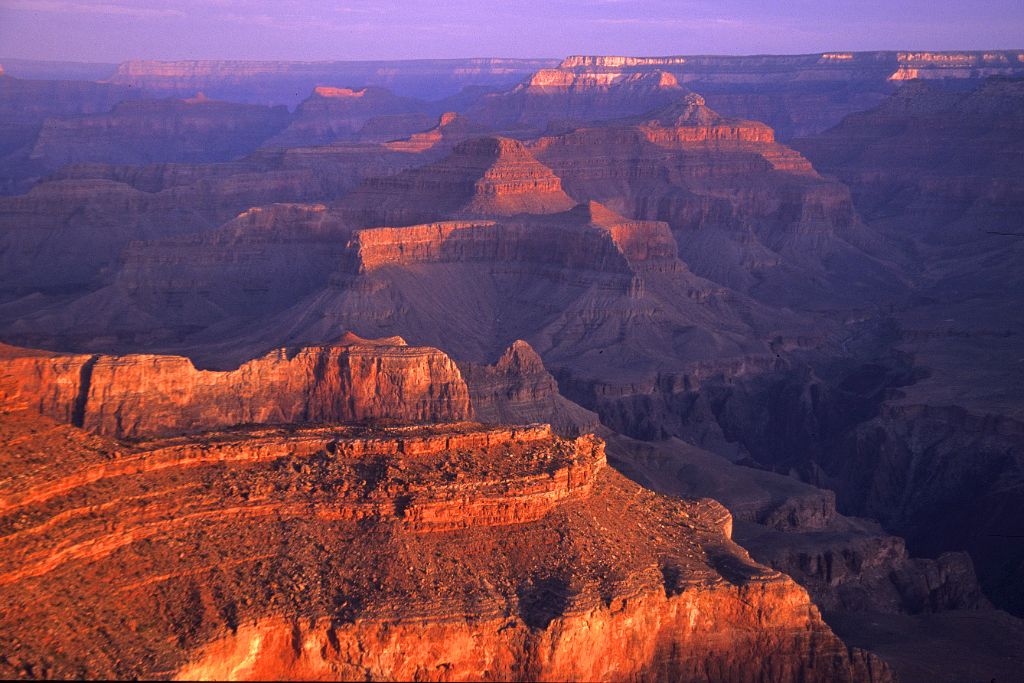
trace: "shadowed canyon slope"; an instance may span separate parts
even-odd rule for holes
[[[543,425],[491,428],[460,422],[421,427],[264,426],[124,443],[52,421],[9,401],[0,419],[6,475],[2,488],[3,544],[11,549],[0,569],[0,590],[8,607],[0,621],[4,673],[23,676],[392,678],[571,679],[613,678],[750,680],[890,680],[882,662],[842,644],[825,625],[803,590],[783,575],[755,563],[729,539],[732,518],[713,500],[685,501],[648,492],[606,467],[603,443],[591,435],[564,440]],[[415,362],[364,375],[331,393],[336,397],[381,396],[386,414],[442,422],[464,418],[466,403],[448,403],[424,416],[420,398],[388,388],[421,376]],[[49,378],[69,371],[76,358],[6,349],[3,364],[5,387],[22,377],[18,399],[50,409],[53,390],[76,391]],[[159,366],[123,358],[106,361],[133,372],[152,400],[173,400],[182,390]],[[279,357],[253,361],[268,366],[269,378],[245,366],[249,415],[264,408],[263,391],[274,391],[273,375],[295,373],[295,361]],[[398,346],[385,342],[350,342],[346,352],[385,362]],[[116,410],[115,390],[86,401],[84,414]],[[216,427],[226,423],[216,414],[205,413],[188,427]],[[346,377],[346,369],[327,362],[320,378]],[[66,625],[59,648],[49,642],[56,620]],[[303,385],[297,390],[313,405],[320,388]],[[85,425],[106,432],[103,422]]]
[[[969,92],[949,93],[925,83],[911,83],[877,108],[852,116],[832,130],[797,142],[820,167],[848,182],[866,220],[904,250],[907,270],[916,274],[918,302],[892,311],[900,332],[897,348],[912,359],[919,379],[887,400],[873,419],[844,435],[834,447],[814,458],[835,481],[842,504],[859,513],[877,517],[909,539],[912,547],[931,553],[952,548],[970,548],[990,596],[1020,613],[1024,596],[1018,581],[1024,560],[1020,510],[1024,461],[1021,437],[1024,373],[1019,360],[1024,326],[1020,305],[1024,290],[1019,270],[1024,247],[1020,226],[1024,205],[1021,140],[1024,81],[992,78]],[[915,492],[911,497],[902,492],[907,485]]]

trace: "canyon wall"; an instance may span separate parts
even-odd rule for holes
[[[492,428],[461,424],[409,428],[266,427],[121,445],[17,410],[0,415],[6,475],[0,483],[0,546],[8,549],[0,563],[0,595],[8,607],[0,617],[1,671],[11,676],[185,678],[549,679],[744,680],[889,681],[892,675],[879,660],[843,645],[829,630],[803,590],[785,576],[757,564],[729,539],[730,516],[710,500],[684,501],[647,492],[606,467],[603,444],[593,437],[557,438],[546,427]],[[44,455],[59,445],[60,463]]]
[[[437,349],[407,347],[400,339],[372,342],[351,337],[336,345],[291,350],[281,349],[247,363],[233,371],[205,371],[196,369],[189,358],[145,355],[52,357],[42,356],[14,357],[4,362],[3,399],[6,405],[32,407],[57,419],[65,419],[88,430],[124,438],[204,430],[240,424],[263,423],[398,421],[411,422],[462,421],[471,415],[469,393],[455,363]]]
[[[150,100],[120,103],[108,112],[73,118],[49,119],[44,123],[30,155],[52,168],[75,162],[96,162],[138,164],[158,162],[207,162],[231,160],[252,151],[288,124],[289,114],[283,106],[274,108],[215,101],[200,96],[186,100]]]
[[[294,105],[316,86],[349,87],[375,86],[388,88],[402,96],[435,99],[454,94],[469,86],[509,87],[536,70],[557,64],[557,60],[478,58],[478,59],[314,62],[205,60],[183,61],[132,61],[120,63],[111,79],[113,83],[171,96],[188,96],[198,91],[207,92],[210,96],[253,103]]]

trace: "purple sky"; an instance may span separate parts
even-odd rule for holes
[[[0,56],[50,60],[119,61],[130,58],[183,59],[217,58],[322,60],[335,59],[431,58],[478,56],[557,57],[575,53],[633,55],[795,53],[831,50],[1024,48],[1024,0],[861,0],[846,2],[831,0],[537,0],[358,0],[334,2],[301,0],[0,0]]]

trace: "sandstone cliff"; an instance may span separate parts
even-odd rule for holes
[[[535,160],[520,141],[499,137],[485,137],[468,140],[457,145],[449,156],[438,162],[390,176],[370,179],[344,200],[342,206],[364,225],[403,225],[432,220],[452,215],[497,216],[525,213],[552,213],[569,208],[574,204],[563,191],[559,179],[551,170]]]
[[[562,128],[583,122],[618,118],[642,113],[665,106],[681,97],[686,91],[672,74],[658,71],[627,74],[608,73],[604,74],[581,73],[558,69],[540,70],[518,86],[506,92],[487,95],[466,112],[471,118],[485,122],[493,128],[518,127],[543,131],[548,128]]]
[[[1015,77],[1024,74],[1024,66],[1019,49],[979,52],[835,52],[799,55],[629,57],[619,56],[574,56],[566,58],[553,73],[560,78],[617,79],[662,73],[672,74],[679,83],[705,96],[714,108],[730,116],[763,121],[779,132],[783,140],[827,130],[849,114],[874,107],[907,79],[927,79],[937,83],[959,84],[995,76]]]
[[[133,438],[154,435],[208,430],[235,425],[261,423],[402,421],[407,422],[457,421],[471,416],[469,393],[455,363],[437,349],[407,347],[401,339],[370,341],[349,336],[337,345],[276,351],[246,363],[234,371],[198,371],[188,358],[169,356],[17,356],[4,360],[0,389],[5,406],[30,408],[101,434]]]
[[[549,423],[560,434],[576,435],[597,432],[600,425],[597,415],[564,398],[559,392],[556,381],[545,368],[542,360],[526,341],[516,340],[494,364],[460,363],[460,368],[468,386],[476,419],[486,424],[517,424],[537,422]]]
[[[412,428],[255,428],[189,438],[118,444],[18,411],[0,415],[5,463],[0,502],[0,595],[7,607],[0,618],[1,672],[16,677],[281,678],[620,680],[887,681],[891,676],[878,659],[847,648],[829,631],[804,591],[784,576],[754,562],[728,538],[730,515],[712,500],[684,501],[646,492],[606,467],[602,442],[591,437],[557,439],[547,427],[485,428],[470,424]]]
[[[481,262],[495,265],[529,263],[550,268],[591,271],[623,275],[658,269],[669,271],[683,270],[676,258],[676,244],[666,224],[652,221],[630,221],[593,201],[564,212],[542,216],[479,221],[451,221],[398,228],[372,228],[357,231],[351,246],[361,272],[371,271],[386,266],[409,266],[420,263],[460,263]]]
[[[775,142],[771,129],[757,122],[728,119],[708,108],[701,97],[690,95],[678,103],[650,115],[581,128],[560,135],[543,137],[531,144],[531,152],[561,178],[567,192],[575,198],[596,200],[629,217],[667,222],[675,234],[681,259],[697,274],[770,304],[812,307],[841,300],[874,300],[881,289],[894,288],[899,281],[881,261],[882,254],[869,238],[855,212],[847,188],[834,181],[821,178],[806,159],[793,150]],[[813,293],[800,285],[809,281],[817,283]]]

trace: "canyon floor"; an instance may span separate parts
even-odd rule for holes
[[[1024,52],[838,53],[792,56],[468,60],[380,63],[125,63],[96,80],[79,80],[83,68],[44,64],[49,81],[19,62],[0,77],[0,666],[0,675],[23,678],[820,681],[1016,681],[1024,667],[1024,233]]]

